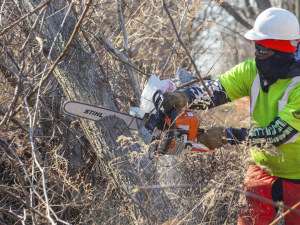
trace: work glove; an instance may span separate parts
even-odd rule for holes
[[[226,128],[222,127],[201,127],[204,129],[204,133],[201,134],[197,136],[197,141],[204,145],[211,150],[218,148],[226,144],[227,144],[227,135]]]
[[[187,96],[184,92],[180,91],[176,91],[172,92],[167,92],[163,94],[164,98],[162,105],[164,108],[165,113],[169,113],[172,108],[175,107],[176,111],[176,115],[178,115],[180,114],[182,109],[188,104],[189,100]]]

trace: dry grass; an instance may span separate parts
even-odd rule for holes
[[[12,109],[13,114],[16,108],[21,107],[21,111],[14,118],[29,129],[31,117],[37,116],[33,128],[33,140],[30,139],[30,133],[9,120],[0,128],[0,224],[129,224],[126,208],[122,204],[123,193],[119,193],[117,188],[109,178],[118,176],[118,170],[111,174],[105,174],[98,158],[75,118],[62,113],[61,104],[67,99],[57,80],[53,75],[42,85],[39,103],[35,108],[36,96],[31,100],[27,108],[24,99],[24,94],[30,95],[32,88],[38,87],[43,69],[47,61],[47,50],[52,45],[45,40],[44,51],[39,55],[39,46],[34,37],[39,35],[39,28],[32,31],[33,35],[27,40],[28,34],[33,26],[27,21],[23,21],[1,37],[0,61],[17,74],[23,69],[22,87],[16,104]],[[81,31],[77,34],[80,45],[87,52],[91,52],[99,73],[99,80],[110,88],[117,107],[123,112],[128,112],[135,97],[126,66],[115,57],[98,38],[99,31],[103,32],[117,50],[124,51],[124,38],[116,8],[116,1],[96,1],[83,22]],[[122,1],[122,8],[129,40],[129,58],[137,69],[136,74],[141,85],[147,80],[147,75],[154,73],[159,75],[172,49],[175,39],[174,32],[163,12],[161,1],[144,1],[144,6],[138,1]],[[177,157],[162,157],[156,162],[158,167],[149,177],[156,176],[161,183],[188,184],[209,184],[220,187],[241,188],[245,172],[248,166],[249,152],[245,145],[225,146],[211,153],[195,153]],[[188,189],[170,190],[164,190],[178,213],[178,218],[182,224],[235,224],[238,214],[239,196],[227,191],[199,189]],[[216,19],[202,20],[195,25],[194,21],[201,19],[196,10],[203,10],[205,15],[216,16],[211,7],[220,7],[213,2],[200,1],[191,1],[185,18],[182,33],[182,40],[193,56],[200,58],[207,55],[219,56],[221,50],[211,46],[217,41],[228,50],[224,55],[231,65],[239,44],[245,49],[247,44],[235,41],[232,45],[224,43],[222,36],[232,40],[231,36],[210,34],[208,30],[218,25]],[[243,127],[248,126],[247,112],[236,112],[234,102],[219,108],[198,113],[202,125]],[[15,85],[16,77],[0,66],[1,80],[0,86],[1,110],[7,111],[14,95]],[[177,46],[162,78],[173,77],[178,66],[189,69],[190,64],[181,46]],[[5,1],[1,27],[7,27],[22,16],[14,1]],[[179,24],[187,3],[182,1],[169,1],[168,6],[176,25]],[[83,7],[83,1],[76,0],[69,16],[77,18]],[[66,12],[70,1],[53,1],[59,6],[59,11],[54,17]],[[134,143],[124,139],[125,149]],[[139,224],[151,224],[151,221],[140,219]],[[140,158],[135,151],[130,159]],[[150,197],[148,200],[155,203],[156,199]],[[214,63],[210,60],[208,67]],[[135,174],[141,177],[145,174]],[[52,211],[48,215],[49,207]]]
[[[189,153],[180,157],[176,156],[164,156],[165,158],[160,160],[159,169],[162,170],[163,184],[205,184],[219,187],[241,189],[243,184],[244,177],[251,159],[249,150],[246,145],[241,144],[236,146],[227,145],[210,153]],[[235,224],[237,220],[239,208],[239,195],[228,191],[211,189],[213,190],[194,188],[182,189],[166,190],[174,205],[178,208],[180,221],[184,224]],[[234,126],[245,127],[248,115],[248,111],[240,112],[236,112],[235,103],[230,103],[223,106],[202,112],[198,112],[202,125],[209,126]]]

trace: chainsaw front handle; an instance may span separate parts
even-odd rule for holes
[[[176,125],[176,111],[174,107],[173,107],[170,112],[171,116],[171,123],[169,129],[167,140],[165,146],[164,146],[162,154],[167,154],[171,145],[172,141],[174,137],[174,133]]]
[[[156,110],[157,114],[158,113],[162,103],[164,99],[164,98],[163,94],[161,90],[157,90],[153,95],[152,101]]]

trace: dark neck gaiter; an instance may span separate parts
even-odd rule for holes
[[[282,52],[275,50],[271,50],[275,52],[275,54],[265,59],[261,59],[255,58],[257,68],[259,73],[261,86],[263,90],[263,91],[267,93],[269,89],[269,86],[274,83],[279,79],[283,79],[287,78],[287,75],[290,68],[294,63],[295,62],[294,55],[293,53],[288,53]]]

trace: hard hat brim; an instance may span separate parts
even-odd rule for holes
[[[254,29],[250,29],[252,30],[247,31],[244,35],[245,38],[251,40],[259,40],[270,39],[270,36],[266,35],[256,31]]]
[[[300,35],[287,36],[283,35],[276,35],[264,34],[260,32],[258,32],[253,29],[252,29],[248,31],[244,34],[244,36],[245,38],[251,40],[259,40],[270,39],[287,40],[292,40],[299,39],[300,37]]]

